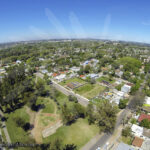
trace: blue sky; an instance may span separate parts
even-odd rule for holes
[[[126,40],[135,41],[146,42],[150,43],[150,10],[149,8],[150,4],[150,0],[127,0],[123,1],[119,0],[0,0],[0,42],[5,42],[25,40],[39,39],[56,38],[98,38]]]

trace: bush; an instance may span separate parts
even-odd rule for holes
[[[131,136],[131,131],[130,127],[126,127],[126,128],[122,130],[122,136],[129,137],[127,136]]]
[[[122,109],[126,108],[126,104],[128,103],[128,99],[122,99],[124,100],[120,100],[119,104],[119,108]]]
[[[76,97],[71,95],[70,94],[68,98],[70,102],[71,101],[77,103],[78,101]]]
[[[132,118],[131,121],[132,124],[136,124],[136,122],[137,122],[135,118]]]
[[[19,127],[23,128],[23,127],[25,124],[25,122],[22,118],[18,117],[19,118],[14,118],[15,124],[16,122],[17,127]]]
[[[140,126],[150,129],[150,121],[147,119],[143,119],[140,124]]]

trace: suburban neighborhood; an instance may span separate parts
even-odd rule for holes
[[[38,147],[46,149],[55,150],[58,145],[65,149],[98,150],[132,150],[149,150],[150,148],[150,69],[149,61],[150,47],[143,45],[137,45],[133,43],[122,43],[110,41],[83,41],[76,40],[66,41],[59,41],[51,41],[21,44],[17,44],[16,46],[0,50],[0,92],[1,120],[1,144],[5,143],[6,147],[14,149],[17,148],[17,143],[28,144],[34,144]],[[32,149],[35,147],[27,147]]]

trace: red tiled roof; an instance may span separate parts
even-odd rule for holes
[[[55,78],[58,74],[57,73],[53,73],[52,77],[53,75]]]
[[[84,77],[84,75],[80,75],[80,77]]]
[[[135,137],[132,143],[132,145],[137,147],[141,147],[144,140],[138,137]]]
[[[150,122],[150,115],[145,114],[141,114],[139,118],[138,119],[139,123],[140,122],[144,119],[148,119]]]

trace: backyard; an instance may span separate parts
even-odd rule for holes
[[[75,92],[89,99],[93,99],[91,98],[98,96],[99,94],[100,93],[104,91],[105,89],[106,88],[98,84],[91,84],[89,83],[85,85],[76,89],[75,88]]]

